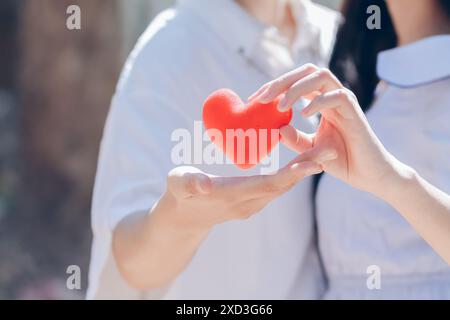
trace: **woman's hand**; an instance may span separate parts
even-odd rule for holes
[[[115,228],[113,236],[113,251],[119,270],[130,285],[143,290],[158,288],[168,283],[183,270],[202,241],[215,225],[232,220],[246,219],[258,212],[272,200],[289,190],[304,177],[323,172],[320,163],[337,157],[333,149],[314,148],[303,153],[279,171],[271,175],[243,177],[219,177],[210,175],[192,167],[177,167],[168,174],[166,191],[149,213],[139,213],[126,218]]]
[[[265,85],[249,99],[258,99],[265,104],[284,92],[284,97],[279,104],[280,109],[286,109],[302,97],[312,97],[312,101],[301,113],[307,117],[319,112],[322,114],[320,126],[315,134],[308,135],[288,126],[281,129],[282,141],[290,148],[300,153],[317,148],[329,148],[337,150],[338,155],[336,159],[322,162],[323,170],[357,188],[370,192],[387,202],[401,214],[432,247],[450,264],[450,195],[430,184],[411,168],[402,163],[391,155],[383,146],[370,127],[362,111],[354,94],[344,87],[329,70],[318,68],[312,65],[305,65]]]
[[[249,99],[257,99],[264,103],[269,102],[281,94],[285,94],[279,104],[279,110],[286,110],[302,97],[308,97],[313,100],[302,111],[302,116],[309,117],[319,112],[322,116],[318,130],[315,134],[309,135],[288,126],[281,128],[282,142],[290,148],[299,153],[315,148],[322,148],[335,149],[338,155],[336,159],[328,161],[322,163],[324,171],[355,187],[382,197],[392,183],[392,178],[401,174],[408,174],[409,168],[402,164],[389,153],[385,149],[370,127],[365,116],[358,103],[356,96],[342,85],[338,79],[327,69],[320,69],[313,65],[309,64],[303,66],[276,79],[265,85]]]

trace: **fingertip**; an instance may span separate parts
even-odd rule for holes
[[[310,113],[311,109],[309,105],[307,106],[301,110],[300,114],[304,117],[308,117],[311,116],[311,111]]]
[[[273,99],[271,91],[267,88],[257,97],[256,97],[258,101],[259,102],[263,104],[271,103],[269,102],[273,101]]]
[[[316,165],[312,166],[306,170],[306,175],[309,176],[310,176],[322,173],[324,171],[323,166],[319,164],[314,164]]]
[[[279,128],[280,132],[281,135],[285,135],[290,129],[291,126],[289,125],[285,125]]]
[[[288,99],[284,95],[280,100],[277,107],[278,111],[283,112],[285,112],[289,110],[291,106],[290,105]]]
[[[321,95],[320,91],[315,91],[313,92],[308,94],[303,97],[303,98],[308,100],[311,101],[315,99],[317,97]]]
[[[290,126],[288,125],[284,126],[279,129],[279,131],[281,137],[281,141],[285,140],[288,136],[290,130]]]
[[[288,106],[282,107],[283,108],[278,107],[278,111],[281,112],[287,112],[291,109],[291,105],[286,105]]]
[[[296,137],[296,129],[290,125],[288,125],[281,127],[279,130],[281,137],[281,139],[282,143],[284,139],[284,142],[291,140],[292,140],[293,137]]]
[[[270,84],[268,83],[267,83],[263,85],[256,91],[247,98],[248,101],[251,101],[256,99],[268,88]]]
[[[247,101],[249,102],[256,99],[259,95],[259,92],[256,92],[254,93],[249,96],[248,95]]]
[[[256,93],[253,94],[247,97],[247,102],[252,102],[250,101],[254,100],[255,97],[257,97]]]
[[[197,190],[198,190],[200,194],[207,195],[205,194],[210,194],[212,189],[212,183],[211,179],[207,176],[203,174],[197,176],[196,184]]]
[[[323,168],[321,164],[311,161],[305,161],[303,162],[299,162],[295,163],[291,166],[291,170],[292,170],[299,176],[309,176],[317,174],[323,172]]]

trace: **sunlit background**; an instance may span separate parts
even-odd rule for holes
[[[83,299],[86,287],[91,238],[90,221],[90,203],[98,149],[105,118],[118,76],[123,63],[139,35],[157,13],[173,4],[172,0],[0,0],[0,299]],[[82,11],[82,31],[70,31],[65,27],[66,9],[71,4],[78,4]],[[66,285],[66,267],[77,264],[81,269],[82,290],[67,290]],[[338,8],[340,0],[317,1],[334,8]]]

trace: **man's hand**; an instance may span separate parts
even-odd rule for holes
[[[166,191],[148,214],[136,214],[124,219],[115,230],[113,237],[113,251],[119,270],[130,285],[143,290],[161,287],[175,278],[185,267],[202,241],[213,226],[227,221],[246,219],[258,212],[274,199],[289,190],[298,182],[305,177],[322,172],[322,167],[318,163],[334,159],[338,154],[332,149],[315,148],[303,153],[275,174],[244,177],[224,177],[212,176],[192,167],[177,167],[168,174]]]

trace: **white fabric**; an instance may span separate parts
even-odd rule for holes
[[[288,48],[266,44],[284,41],[280,39],[268,40],[267,29],[247,14],[232,0],[182,0],[175,9],[161,13],[142,36],[125,67],[117,88],[104,132],[99,161],[93,200],[92,221],[94,236],[91,257],[88,298],[159,299],[244,299],[318,298],[322,292],[323,280],[314,239],[311,199],[311,180],[307,179],[248,221],[229,222],[216,226],[202,245],[185,271],[169,287],[149,292],[140,292],[129,287],[118,273],[111,251],[111,232],[124,217],[136,212],[147,212],[164,191],[166,174],[174,166],[170,157],[172,147],[176,144],[169,139],[174,129],[183,128],[193,131],[194,120],[201,120],[201,105],[209,93],[223,87],[231,88],[244,98],[264,83],[296,66],[311,61],[324,65],[328,56],[338,15],[330,10],[302,1],[303,13],[314,12],[315,18],[323,18],[314,25],[310,22],[300,28],[295,43],[302,49],[290,55],[285,54]],[[231,165],[197,165],[200,169],[213,174],[228,176],[257,174],[259,170],[242,171]],[[315,124],[302,119],[297,112],[293,123],[307,131],[313,130]],[[280,157],[283,165],[296,155],[280,147]]]
[[[382,201],[366,193],[354,189],[326,174],[319,185],[317,199],[320,248],[330,284],[327,298],[439,299],[450,299],[450,268],[394,209]],[[400,160],[414,168],[426,179],[446,192],[450,194],[450,70],[448,50],[450,35],[426,39],[411,45],[380,53],[378,65],[379,76],[384,80],[379,87],[377,100],[367,114],[368,119],[378,137],[390,152]],[[378,266],[381,273],[381,290],[369,290],[366,285],[367,276],[366,269],[372,265]],[[412,84],[418,85],[404,89]]]
[[[425,84],[450,77],[450,36],[446,35],[440,35],[429,37],[408,45],[383,52],[379,56],[379,62],[377,66],[377,72],[380,78],[391,84],[401,87],[412,87]],[[414,52],[414,54],[409,53]]]

